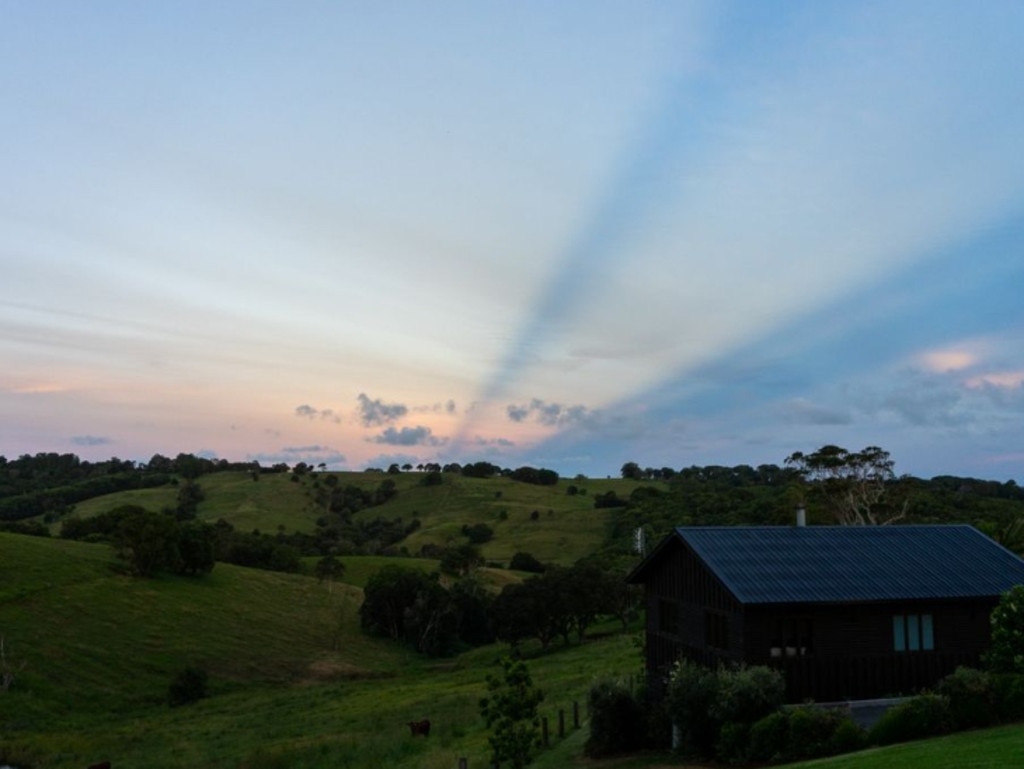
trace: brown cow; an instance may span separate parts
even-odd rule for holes
[[[418,721],[412,721],[408,723],[412,736],[421,735],[425,737],[429,737],[431,724],[429,719],[423,719]]]

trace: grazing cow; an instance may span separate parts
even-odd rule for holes
[[[417,721],[412,721],[408,723],[412,736],[423,735],[425,738],[429,736],[431,724],[429,718]]]
[[[87,769],[111,769],[111,765],[110,761],[106,761],[92,765]]]

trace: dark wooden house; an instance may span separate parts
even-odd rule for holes
[[[646,587],[646,667],[656,688],[676,660],[684,657],[709,666],[725,663],[765,664],[781,669],[786,679],[789,702],[861,699],[912,693],[931,686],[960,665],[977,665],[990,640],[990,614],[1003,592],[1024,581],[1024,561],[971,526],[908,525],[904,526],[678,527],[631,572],[629,581]]]

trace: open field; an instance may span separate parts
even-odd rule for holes
[[[118,769],[176,769],[180,767],[454,767],[462,755],[481,767],[487,758],[486,733],[476,705],[505,647],[483,647],[453,659],[433,660],[418,657],[404,648],[364,636],[357,626],[361,589],[352,585],[319,585],[311,578],[218,565],[209,577],[138,580],[121,575],[109,547],[0,533],[0,626],[10,663],[23,667],[10,691],[0,695],[0,759],[41,769],[75,768],[113,758]],[[582,704],[595,674],[634,674],[641,664],[633,636],[612,633],[601,639],[529,659],[536,683],[550,693],[544,706],[554,725],[558,708],[571,712],[573,699]],[[168,684],[178,669],[195,663],[210,671],[212,697],[192,706],[171,709],[164,703]],[[410,739],[406,721],[429,716],[435,725],[429,741]]]
[[[246,472],[219,472],[197,479],[206,497],[198,506],[198,518],[212,522],[222,518],[241,531],[284,532],[312,532],[323,511],[315,504],[315,485],[334,475],[341,486],[352,485],[372,491],[384,480],[393,480],[399,493],[386,503],[360,511],[355,519],[400,518],[407,523],[417,518],[423,525],[401,543],[414,555],[425,544],[442,546],[466,542],[461,527],[483,522],[492,527],[495,537],[480,548],[486,560],[507,564],[515,552],[527,552],[543,562],[568,564],[598,549],[603,542],[610,515],[607,509],[595,509],[593,496],[611,490],[624,499],[639,486],[661,486],[660,482],[641,482],[619,479],[560,480],[556,486],[532,485],[501,477],[480,479],[445,473],[442,486],[422,486],[423,473],[312,473],[293,483],[291,474],[268,474],[255,481]],[[132,503],[154,510],[175,506],[176,486],[162,488],[127,491],[94,498],[76,505],[74,515],[86,517]],[[566,492],[571,484],[584,491],[573,496]],[[59,523],[50,526],[55,534],[59,532]]]

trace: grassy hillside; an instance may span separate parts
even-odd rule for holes
[[[119,769],[176,769],[180,767],[454,767],[459,756],[469,756],[472,766],[484,766],[487,757],[486,734],[476,705],[504,647],[485,647],[451,660],[426,660],[400,647],[365,637],[357,627],[361,589],[350,585],[319,585],[311,578],[235,568],[220,563],[209,577],[139,580],[120,575],[108,546],[0,534],[0,624],[10,664],[23,668],[10,691],[0,694],[0,759],[43,769],[76,768],[110,758]],[[613,634],[600,641],[566,648],[529,661],[536,681],[550,693],[545,706],[554,724],[557,710],[583,700],[592,678],[599,673],[634,673],[640,665],[632,636]],[[172,675],[188,664],[199,664],[210,672],[212,697],[192,706],[169,710],[164,701]],[[405,721],[429,716],[436,726],[430,740],[410,740]]]
[[[411,655],[399,647],[386,646],[360,634],[356,614],[362,590],[348,585],[325,586],[305,577],[218,565],[211,575],[199,579],[169,576],[146,581],[122,575],[109,546],[0,534],[0,631],[5,636],[8,658],[27,662],[17,688],[33,691],[28,713],[36,703],[45,711],[51,697],[68,710],[129,708],[161,701],[171,674],[187,664],[203,665],[224,690],[242,684],[314,680],[336,674],[344,677],[387,675],[395,666],[409,663]],[[8,714],[8,702],[0,702],[0,714]]]
[[[399,493],[385,504],[360,511],[356,519],[419,519],[422,526],[402,543],[414,555],[425,543],[442,546],[467,542],[461,527],[483,522],[494,528],[494,539],[481,547],[485,559],[506,564],[517,551],[529,552],[543,562],[569,564],[599,548],[605,538],[609,512],[594,508],[593,496],[613,489],[623,499],[640,485],[661,485],[617,479],[575,481],[561,480],[556,486],[536,486],[505,478],[475,479],[447,473],[441,486],[423,486],[421,472],[387,475],[380,473],[314,473],[294,483],[290,474],[263,475],[257,482],[244,472],[224,472],[203,476],[198,481],[206,497],[198,506],[198,516],[205,521],[228,520],[237,530],[273,533],[280,530],[311,532],[323,511],[315,504],[315,488],[333,474],[341,486],[352,485],[372,491],[384,480],[393,480]],[[75,515],[87,517],[127,504],[137,504],[155,511],[175,505],[176,488],[170,487],[128,491],[98,497],[76,505]],[[572,484],[585,492],[570,496],[567,491]]]

